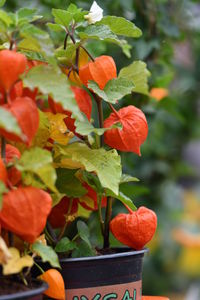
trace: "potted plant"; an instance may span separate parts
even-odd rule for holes
[[[18,270],[25,282],[30,274],[30,267],[34,264],[42,273],[41,278],[49,283],[49,287],[45,294],[56,299],[64,299],[64,285],[59,272],[54,269],[45,270],[52,267],[59,268],[65,282],[67,299],[141,299],[142,258],[145,251],[144,247],[152,238],[156,229],[157,219],[153,211],[145,207],[136,208],[132,200],[120,191],[120,186],[124,183],[138,180],[131,175],[123,174],[120,154],[116,151],[132,152],[140,156],[140,147],[147,137],[148,127],[144,112],[132,105],[118,109],[114,107],[124,96],[134,93],[148,94],[147,80],[149,73],[144,62],[136,61],[117,72],[115,61],[111,56],[105,55],[94,57],[90,54],[91,41],[112,43],[121,47],[124,54],[130,59],[130,46],[127,41],[119,37],[138,38],[141,34],[140,29],[124,18],[112,16],[103,16],[103,10],[94,2],[90,10],[86,12],[72,3],[66,10],[52,9],[54,21],[47,24],[49,33],[40,26],[39,18],[34,9],[22,8],[14,14],[0,10],[0,21],[2,25],[0,60],[0,117],[1,157],[0,164],[1,202],[0,219],[2,230],[3,255],[9,254],[5,261],[0,261],[3,266],[3,274],[7,275],[5,269],[12,261],[12,254],[7,245],[15,247],[15,252],[20,250],[22,260],[28,255],[31,261],[30,265],[22,264]],[[102,236],[103,245],[93,243],[95,237],[90,235],[90,229],[86,223],[92,216]],[[125,206],[126,212],[112,216],[112,208],[117,205],[117,199]],[[124,248],[110,248],[110,231],[119,242],[128,247]],[[41,257],[42,262],[34,259],[37,255]],[[105,112],[109,109],[109,116],[105,118]]]

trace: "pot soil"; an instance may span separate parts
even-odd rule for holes
[[[0,300],[18,300],[22,299],[33,300],[42,300],[42,293],[48,288],[47,284],[41,281],[37,280],[33,280],[29,286],[25,286],[23,283],[15,282],[4,277],[0,277]]]
[[[148,250],[135,251],[122,249],[114,254],[96,256],[94,257],[88,257],[60,259],[60,263],[62,268],[61,273],[65,281],[66,293],[66,300],[107,300],[111,299],[126,300],[141,300],[142,290],[142,261],[144,254]]]

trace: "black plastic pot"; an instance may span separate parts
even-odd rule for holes
[[[37,280],[33,280],[30,288],[29,289],[17,292],[4,295],[0,295],[0,300],[19,300],[21,299],[26,300],[24,299],[31,300],[42,300],[43,298],[42,294],[48,287],[48,285],[44,282]],[[8,280],[3,277],[1,278],[0,279],[0,286],[2,286],[5,284],[5,280]],[[12,285],[10,281],[10,289],[12,292]],[[16,282],[15,284],[17,284]]]
[[[61,272],[65,282],[66,290],[66,300],[106,300],[111,299],[130,300],[141,300],[142,290],[142,261],[144,254],[148,250],[134,251],[122,249],[115,254],[104,255],[92,257],[88,257],[64,259],[60,259],[60,263],[62,268]]]

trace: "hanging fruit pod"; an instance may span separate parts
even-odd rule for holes
[[[117,72],[115,63],[112,57],[110,56],[101,56],[96,58],[94,59],[96,60],[90,62],[79,69],[79,76],[82,82],[85,86],[88,86],[88,81],[90,80],[94,81],[99,85],[100,89],[104,89],[105,86],[108,81],[112,79],[117,77]]]
[[[146,140],[148,132],[148,127],[145,115],[142,111],[134,106],[128,106],[123,108],[118,111],[114,111],[104,122],[104,128],[108,128],[115,124],[119,123],[122,125],[122,129],[118,128],[111,129],[106,131],[104,136],[104,140],[106,144],[115,149],[126,152],[133,152],[139,155],[141,155],[140,151],[140,147],[142,143]]]

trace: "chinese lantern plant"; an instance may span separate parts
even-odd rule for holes
[[[114,59],[106,54],[98,57],[93,57],[86,48],[91,39],[117,44],[121,47],[124,54],[130,57],[130,46],[121,36],[137,38],[141,35],[140,29],[126,19],[113,16],[103,16],[101,8],[94,2],[89,12],[81,9],[72,4],[66,10],[52,9],[54,23],[48,23],[49,29],[63,36],[63,44],[55,50],[48,33],[32,24],[39,16],[35,15],[35,10],[25,8],[18,11],[15,17],[4,11],[0,15],[0,21],[5,22],[5,32],[2,36],[0,56],[0,124],[1,146],[0,174],[1,186],[1,202],[0,219],[4,241],[9,247],[6,261],[2,262],[4,275],[8,274],[5,270],[12,260],[12,256],[20,248],[20,259],[28,258],[29,264],[24,264],[15,272],[11,270],[9,274],[20,272],[25,282],[29,269],[23,272],[23,267],[31,267],[34,263],[33,257],[40,256],[42,261],[50,263],[54,267],[60,268],[56,252],[63,256],[72,258],[97,255],[110,252],[110,231],[123,244],[135,250],[141,250],[153,236],[157,222],[155,213],[146,207],[136,208],[132,200],[120,191],[120,185],[125,182],[136,181],[135,177],[122,173],[121,157],[117,150],[141,155],[140,147],[145,142],[148,132],[147,120],[143,112],[133,105],[116,110],[115,104],[127,95],[135,92],[148,94],[147,80],[149,75],[145,63],[137,60],[118,72]],[[58,274],[51,269],[39,276],[51,285],[46,293],[49,297],[62,299],[64,286]],[[104,242],[102,246],[92,244],[89,230],[86,224],[91,214],[98,214],[98,222]],[[112,216],[112,207],[116,200],[120,200],[127,209],[127,213]],[[105,105],[111,110],[108,118],[103,117]],[[18,238],[24,242],[23,247],[19,248]],[[136,288],[138,292],[142,281],[138,281]],[[7,235],[14,235],[15,239],[7,239]],[[70,281],[64,278],[71,291]],[[35,264],[41,271],[41,265]],[[44,231],[45,237],[40,237]],[[55,41],[55,46],[60,42]]]
[[[20,76],[25,76],[31,67],[39,63],[29,60],[26,56],[18,51],[18,45],[21,41],[22,26],[34,28],[30,23],[37,18],[34,10],[21,9],[11,18],[10,14],[0,10],[1,33],[0,70],[0,181],[0,273],[1,280],[0,295],[5,299],[19,299],[23,298],[30,299],[36,296],[40,297],[41,293],[46,290],[48,286],[41,281],[32,281],[30,271],[35,263],[35,257],[40,256],[44,261],[48,261],[53,268],[60,268],[59,260],[53,248],[48,246],[43,232],[47,230],[47,218],[51,211],[53,204],[51,192],[57,192],[55,185],[56,173],[52,165],[53,159],[50,151],[43,149],[44,140],[42,138],[45,128],[49,124],[40,111],[34,93],[23,84]],[[48,294],[50,294],[55,285],[56,289],[51,297],[65,299],[64,282],[58,270],[50,268],[47,275],[42,270],[42,276],[50,278]],[[3,46],[6,41],[9,45],[9,49]],[[49,138],[52,133],[49,128]],[[16,35],[14,40],[13,31]],[[34,161],[30,160],[31,155]]]

